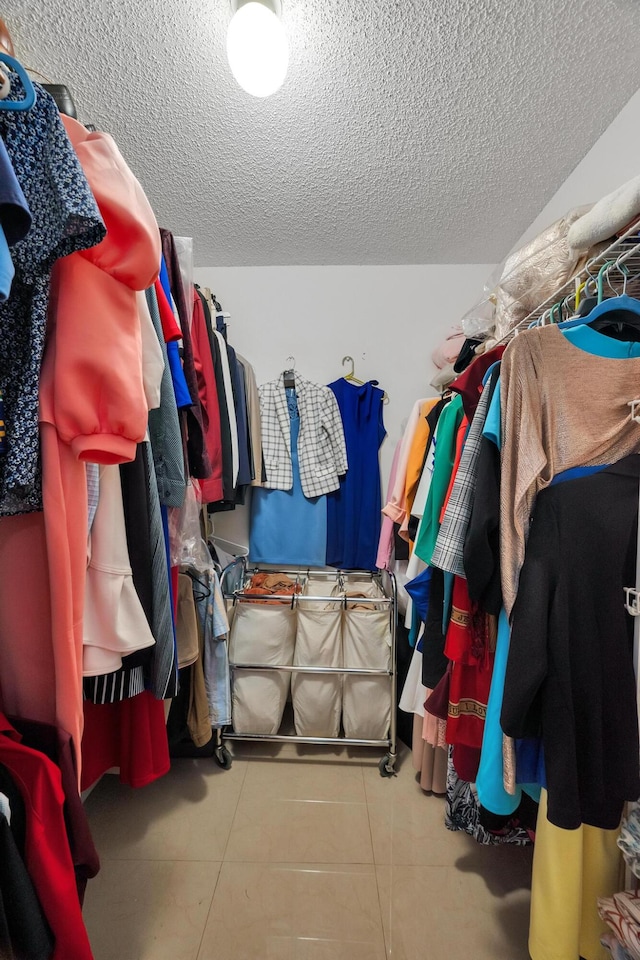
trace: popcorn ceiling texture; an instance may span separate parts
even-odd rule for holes
[[[640,2],[631,0],[283,0],[283,17],[291,47],[290,72],[282,90],[269,100],[254,100],[235,85],[226,62],[225,39],[230,13],[228,0],[8,0],[2,9],[21,61],[71,88],[81,119],[111,132],[148,193],[161,223],[179,234],[194,236],[197,265],[484,263],[501,259],[637,88],[640,71]]]

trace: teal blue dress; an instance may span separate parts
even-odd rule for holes
[[[298,456],[298,441],[300,422],[296,395],[294,388],[287,388],[286,392],[289,411],[293,483],[292,489],[287,491],[262,488],[254,488],[252,497],[249,562],[257,564],[271,564],[310,567],[324,566],[326,561],[327,515],[326,496],[308,499],[304,494],[301,485]]]

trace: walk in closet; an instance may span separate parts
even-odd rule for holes
[[[534,3],[390,0],[142,0],[126,8],[112,0],[8,0],[0,15],[0,960],[640,960],[640,161],[640,8],[630,0]]]

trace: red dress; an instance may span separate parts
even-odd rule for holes
[[[0,762],[6,766],[14,780],[24,800],[27,822],[25,846],[25,862],[42,908],[55,939],[55,948],[51,960],[94,960],[82,916],[63,811],[65,796],[62,786],[60,769],[43,754],[22,745],[19,735],[0,712]]]
[[[448,743],[481,749],[495,653],[495,630],[490,629],[486,615],[472,616],[466,580],[456,575],[454,582],[451,618],[446,637],[445,654],[452,662],[450,681],[446,737]]]

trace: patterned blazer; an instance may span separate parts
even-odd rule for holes
[[[328,387],[312,383],[296,373],[295,380],[300,423],[298,443],[298,456],[302,489],[305,496],[311,499],[339,489],[339,476],[347,472],[348,464],[343,425],[335,395]],[[271,489],[291,490],[293,485],[293,474],[291,453],[290,420],[284,382],[284,373],[278,379],[259,386],[263,454],[266,477],[265,487]]]

